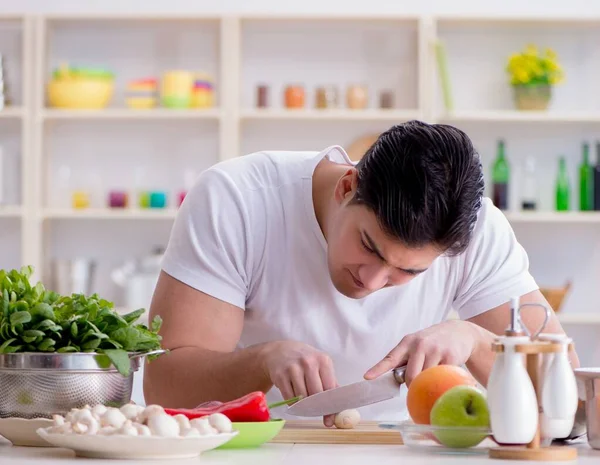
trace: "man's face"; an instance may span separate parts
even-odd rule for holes
[[[350,181],[345,187],[342,179],[336,189],[336,204],[328,231],[328,261],[329,271],[334,285],[339,292],[350,298],[361,299],[382,288],[404,284],[426,271],[440,254],[439,250],[430,245],[418,249],[409,248],[383,232],[379,225],[373,212],[363,205],[352,205],[348,203],[352,196],[355,183]]]

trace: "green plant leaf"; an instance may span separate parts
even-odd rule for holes
[[[10,315],[10,322],[14,327],[14,325],[27,323],[31,321],[31,315],[29,312],[25,311],[18,311]]]
[[[128,353],[124,350],[116,349],[109,349],[104,351],[104,354],[106,354],[116,369],[124,376],[129,376],[130,372],[131,364]]]

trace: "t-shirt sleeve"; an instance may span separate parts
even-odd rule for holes
[[[472,241],[462,257],[462,276],[459,281],[453,307],[461,319],[468,319],[510,301],[511,297],[517,297],[539,288],[529,271],[529,260],[526,252],[517,240],[513,231],[508,221],[502,212],[494,206],[490,199],[486,198],[482,207],[475,227]]]
[[[248,212],[241,192],[226,173],[213,167],[203,172],[187,195],[177,215],[162,262],[163,271],[178,280],[196,289],[223,301],[244,309],[250,280],[246,270],[250,270]]]

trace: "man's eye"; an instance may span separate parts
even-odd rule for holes
[[[373,250],[366,245],[364,241],[361,240],[361,243],[364,249],[370,253],[373,253]]]

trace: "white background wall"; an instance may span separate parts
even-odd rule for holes
[[[597,79],[600,74],[599,27],[591,30],[524,28],[517,32],[476,27],[466,31],[448,27],[439,32],[447,43],[451,78],[458,109],[510,109],[510,94],[499,64],[505,60],[507,51],[518,51],[527,40],[557,47],[562,60],[571,70],[566,84],[557,89],[553,109],[600,109]],[[461,0],[397,1],[369,0],[284,2],[273,0],[234,1],[154,0],[125,1],[121,0],[86,1],[74,0],[0,0],[0,13],[161,13],[174,14],[197,13],[284,13],[293,14],[340,13],[361,15],[391,13],[451,15],[481,15],[558,17],[581,16],[600,17],[600,0],[497,1]],[[116,184],[129,182],[124,177],[106,175],[119,160],[129,165],[140,165],[145,157],[158,163],[164,172],[173,159],[160,159],[160,153],[174,141],[187,140],[172,151],[180,157],[179,167],[194,155],[196,146],[202,146],[202,160],[199,167],[211,162],[215,149],[214,123],[206,122],[199,131],[183,124],[157,135],[134,123],[97,125],[92,130],[85,124],[54,125],[48,142],[49,172],[55,177],[60,164],[74,153],[81,155],[74,163],[84,166],[102,154],[102,164],[97,168]],[[575,286],[564,307],[565,312],[600,312],[600,227],[596,225],[523,225],[515,225],[515,233],[530,255],[532,272],[541,285],[557,286],[572,278]],[[473,139],[482,156],[488,174],[498,138],[505,137],[515,181],[511,187],[512,207],[517,203],[521,162],[528,153],[535,155],[538,163],[541,207],[546,210],[552,209],[553,189],[558,154],[567,156],[572,177],[574,202],[577,194],[575,174],[583,140],[589,140],[594,155],[596,139],[600,140],[600,125],[562,124],[494,124],[480,122],[460,125]],[[89,241],[112,240],[112,247],[104,252],[103,274],[119,263],[127,253],[142,254],[156,242],[163,243],[168,235],[168,223],[75,224],[64,221],[53,227],[49,254],[58,256],[79,255],[89,250]],[[308,139],[298,134],[292,122],[272,123],[250,122],[243,127],[242,152],[276,147],[318,149],[331,143],[347,144],[356,137],[366,132],[383,129],[380,123],[302,123],[314,136]],[[254,83],[261,79],[261,68],[271,66],[286,55],[286,43],[248,35],[244,41],[247,53],[242,66],[248,81],[242,92],[242,101],[250,107]],[[57,36],[57,50],[70,57],[86,57],[88,44],[101,42],[101,32],[75,25],[72,32],[65,28]],[[575,338],[584,364],[598,364],[600,349],[597,342],[600,326],[569,325],[567,329]],[[4,235],[14,244],[18,243],[18,221],[3,220]],[[111,60],[116,65],[127,56],[127,49],[114,49],[114,55],[97,52],[93,57]],[[330,79],[342,80],[350,72],[360,76],[361,69],[337,69]],[[279,71],[273,74],[273,85],[281,85],[294,77]],[[113,285],[105,279],[98,290],[118,299]],[[329,44],[322,53],[344,53],[340,42]],[[315,84],[330,76],[313,74],[305,82]],[[402,96],[407,107],[414,105],[409,92]],[[166,181],[170,187],[181,181],[180,175],[171,173],[176,178]],[[51,51],[52,67],[63,58]],[[18,253],[11,249],[4,251],[8,256],[18,260]],[[340,60],[347,65],[353,63],[350,56]],[[187,45],[188,56],[198,52]],[[217,70],[213,57],[206,62]],[[410,74],[405,91],[413,86]],[[282,35],[275,26],[274,38]],[[406,63],[415,64],[409,53]],[[128,71],[133,77],[136,71],[129,66]],[[266,63],[261,62],[262,57],[269,56]],[[267,46],[271,54],[263,53]]]

